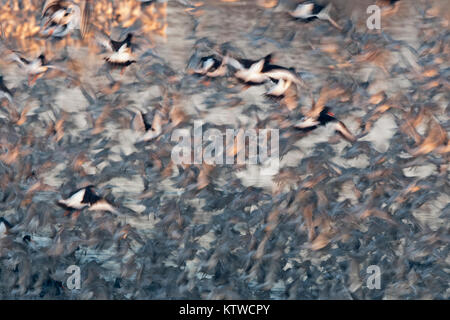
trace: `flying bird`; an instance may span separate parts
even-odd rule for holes
[[[142,116],[142,114],[138,114],[135,119],[134,124],[138,124],[137,123],[142,121],[144,125],[144,132],[142,129],[142,123],[140,126],[141,130],[140,131],[145,133],[137,140],[137,142],[148,141],[149,141],[156,138],[162,133],[162,129],[163,121],[161,115],[157,112],[154,117],[151,125],[148,124]],[[139,120],[139,117],[142,117],[142,120]]]
[[[4,82],[3,77],[4,76],[0,75],[0,99],[5,98],[11,102],[12,104],[13,95],[11,91],[7,88]]]
[[[241,81],[249,85],[258,85],[268,81],[271,81],[276,84],[266,94],[267,96],[280,97],[285,93],[292,83],[306,87],[303,81],[293,68],[288,68],[278,65],[272,64],[273,58],[273,54],[269,54],[259,60],[237,59],[226,56],[224,58],[225,62],[237,70],[234,75],[237,78]]]
[[[272,59],[272,55],[270,54],[258,60],[241,59],[237,59],[230,57],[225,56],[225,63],[233,67],[236,71],[233,75],[241,81],[249,85],[258,85],[263,83],[269,79],[269,77],[263,73],[264,67],[270,64]]]
[[[148,122],[146,118],[147,114],[143,114],[142,112],[138,111],[137,111],[133,119],[132,124],[132,128],[136,131],[144,133],[152,128],[152,125]]]
[[[34,84],[38,78],[42,77],[49,69],[56,69],[61,71],[66,72],[63,68],[58,66],[49,64],[44,54],[42,53],[37,57],[32,60],[28,60],[17,53],[13,51],[9,56],[9,58],[17,63],[20,67],[24,69],[28,76],[28,85],[30,86]]]
[[[104,58],[108,65],[112,67],[118,67],[122,68],[122,73],[125,67],[137,62],[132,52],[132,44],[131,42],[133,35],[132,33],[128,33],[125,39],[121,41],[117,41],[113,40],[109,37],[102,35],[98,34],[97,39],[98,43],[106,49],[108,50],[108,55]]]
[[[226,59],[222,59],[215,55],[209,55],[211,56],[202,57],[199,62],[196,68],[191,71],[196,74],[203,75],[210,77],[217,77],[224,76],[227,70],[226,63]]]
[[[330,16],[330,12],[332,7],[331,3],[326,6],[323,6],[313,1],[306,1],[297,5],[296,9],[294,11],[290,11],[289,14],[293,17],[301,21],[305,22],[309,22],[313,20],[317,19],[325,21],[329,21],[333,26],[342,31],[342,27]]]
[[[288,89],[292,83],[291,81],[282,79],[280,79],[278,80],[273,81],[273,82],[275,85],[272,87],[266,92],[266,96],[270,97],[274,97],[274,98],[278,97],[282,97],[284,94]]]
[[[272,64],[268,64],[263,67],[262,72],[267,77],[274,82],[279,85],[271,91],[275,91],[281,92],[281,96],[287,90],[292,83],[305,87],[307,87],[303,80],[301,78],[296,72],[294,68],[288,68],[281,66]]]
[[[113,213],[117,213],[117,210],[112,206],[104,199],[99,196],[95,193],[93,184],[79,189],[70,194],[68,198],[57,201],[57,205],[65,209],[70,211],[77,210],[81,210],[87,207],[88,210],[97,211],[108,211]]]
[[[41,34],[48,37],[50,36],[58,38],[62,38],[76,29],[79,29],[82,39],[86,34],[89,26],[88,22],[90,14],[90,5],[88,0],[81,1],[80,6],[72,1],[60,0],[47,0],[43,6],[42,15],[42,27]]]
[[[307,116],[301,119],[301,121],[295,124],[294,127],[303,131],[310,131],[315,129],[320,126],[324,126],[333,122],[335,131],[339,133],[342,137],[348,141],[352,142],[356,141],[356,138],[345,125],[345,124],[337,119],[334,113],[332,113],[329,107],[325,106],[320,112],[317,116]]]

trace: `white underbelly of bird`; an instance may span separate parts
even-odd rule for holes
[[[126,66],[131,64],[135,62],[134,57],[129,50],[120,50],[117,52],[113,52],[112,54],[105,58],[107,62],[113,64]]]

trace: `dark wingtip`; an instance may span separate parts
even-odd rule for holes
[[[74,209],[68,206],[63,203],[62,203],[58,200],[59,201],[55,201],[55,204],[60,207],[66,210],[72,210]]]
[[[2,217],[0,217],[0,223],[4,223],[8,229],[12,228],[12,225],[9,221]]]
[[[45,64],[46,62],[45,56],[42,52],[38,57],[38,59],[40,59],[42,64]]]
[[[32,241],[31,236],[29,235],[25,235],[22,239],[24,243],[28,243]]]
[[[272,53],[269,54],[264,57],[265,62],[267,63],[271,63],[274,57],[274,54]]]
[[[128,46],[130,45],[133,35],[134,34],[130,32],[129,34],[128,32],[126,39],[123,41],[126,42]]]

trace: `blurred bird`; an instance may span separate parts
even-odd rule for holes
[[[199,62],[196,68],[192,70],[196,74],[205,75],[209,77],[217,77],[224,76],[227,70],[226,65],[226,59],[222,59],[215,55],[209,55],[211,56],[202,57]]]
[[[12,226],[5,218],[1,217],[0,218],[0,239],[4,237],[12,227]]]
[[[383,15],[388,15],[396,13],[398,9],[399,1],[401,0],[377,0],[375,4],[382,8],[383,12],[382,11]]]
[[[30,86],[34,84],[38,78],[42,77],[49,69],[56,69],[61,71],[65,71],[62,67],[54,66],[56,65],[51,65],[47,62],[44,54],[42,53],[36,58],[30,61],[13,51],[9,56],[10,59],[16,62],[19,66],[25,70],[28,75],[28,85]]]
[[[131,42],[133,35],[132,33],[128,33],[126,37],[123,41],[117,41],[113,40],[109,37],[103,35],[97,34],[97,40],[99,43],[101,45],[109,51],[108,55],[104,58],[109,65],[113,67],[121,67],[123,73],[124,68],[138,61],[136,61],[132,52],[132,46]]]
[[[277,82],[283,79],[283,81],[279,88],[276,89],[280,90],[283,86],[287,89],[283,91],[283,93],[289,88],[288,84],[294,83],[302,86],[307,87],[301,78],[296,72],[294,68],[287,68],[282,66],[271,64],[267,64],[262,68],[262,73],[266,76],[271,80]]]
[[[245,83],[251,85],[258,85],[263,83],[269,79],[269,77],[263,73],[264,67],[270,63],[272,59],[272,55],[270,54],[258,60],[241,59],[237,59],[230,57],[225,57],[226,63],[236,69],[234,76]]]
[[[324,7],[324,6],[318,4],[313,1],[306,1],[299,4],[294,11],[290,11],[289,14],[295,18],[300,20],[304,22],[309,22],[315,19],[323,20],[328,21],[335,27],[340,30],[342,30],[342,27],[338,25],[336,21],[330,16],[330,12],[332,7],[331,3]]]
[[[269,89],[271,90],[266,92],[266,96],[273,97],[282,97],[292,83],[291,81],[282,79],[279,79],[272,82],[276,85]]]
[[[149,129],[147,125],[146,128],[145,132],[137,141],[137,142],[148,141],[153,139],[159,136],[162,132],[162,123],[163,121],[161,115],[157,112],[154,117],[151,125]]]
[[[79,28],[82,39],[85,36],[88,30],[88,23],[90,12],[89,0],[83,0],[79,6],[72,1],[58,0],[47,0],[44,5],[42,12],[42,27],[41,34],[45,36],[49,36],[61,38],[72,32],[72,31]]]
[[[224,59],[226,63],[230,65],[237,70],[234,75],[241,81],[249,85],[258,85],[270,80],[277,85],[271,88],[267,94],[268,96],[282,96],[292,83],[299,85],[305,86],[303,81],[293,68],[287,68],[279,65],[271,64],[273,60],[273,54],[269,54],[259,60],[237,59],[226,56]]]
[[[87,210],[100,211],[109,211],[113,213],[117,213],[117,210],[113,207],[105,200],[99,196],[95,193],[93,184],[88,186],[81,188],[75,191],[69,195],[69,198],[57,201],[57,205],[67,210],[81,210],[87,207],[90,208]]]
[[[339,121],[331,111],[329,107],[324,107],[317,117],[312,117],[308,116],[301,119],[301,121],[294,125],[294,127],[304,131],[310,131],[315,129],[319,126],[324,126],[331,122],[336,124],[335,125],[334,129],[347,140],[351,142],[357,141],[354,136],[341,121]]]
[[[147,122],[146,118],[146,114],[144,114],[139,111],[135,113],[135,115],[132,122],[132,128],[136,131],[144,133],[152,128],[151,124]]]
[[[13,95],[11,91],[7,88],[5,84],[4,85],[3,77],[4,76],[0,75],[0,100],[3,98],[5,98],[11,102],[12,104],[12,99]]]

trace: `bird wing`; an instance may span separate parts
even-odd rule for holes
[[[356,140],[356,138],[345,125],[345,124],[340,121],[338,121],[336,125],[335,130],[340,134],[347,140],[351,142],[357,141]]]
[[[42,16],[43,16],[52,8],[56,8],[54,9],[61,7],[61,0],[46,0],[46,1],[43,7],[42,12]]]
[[[305,117],[298,123],[293,126],[300,129],[304,129],[316,126],[319,124],[319,120],[318,122],[315,118],[308,117]]]
[[[267,93],[268,95],[279,96],[283,95],[285,92],[289,87],[291,85],[291,81],[287,80],[280,79],[277,84],[270,89]]]
[[[244,69],[244,67],[238,60],[227,55],[224,58],[224,63],[231,66],[236,69],[239,70]]]
[[[16,53],[15,52],[11,52],[9,56],[8,56],[10,60],[12,60],[16,62],[20,65],[23,66],[27,63],[28,63],[28,60],[24,59],[26,58],[23,58]]]
[[[318,19],[328,21],[336,28],[339,30],[342,30],[342,27],[331,17],[330,12],[332,8],[332,4],[330,2],[327,6],[316,15]]]
[[[5,224],[2,222],[0,224],[0,237],[4,235],[5,234],[6,234],[7,229]]]
[[[138,141],[148,141],[153,139],[159,136],[162,132],[162,119],[158,112],[156,113],[153,120],[152,124],[152,128],[145,133]]]
[[[0,76],[0,92],[2,92],[10,96],[12,96],[12,92],[8,89],[4,83],[2,78]]]
[[[95,36],[97,43],[106,49],[111,52],[114,52],[114,50],[110,39],[105,34],[98,32],[97,32]]]
[[[328,87],[324,87],[321,89],[319,97],[315,103],[313,99],[313,104],[311,110],[307,112],[307,116],[312,117],[319,117],[320,114],[324,108],[327,102],[340,96],[344,94],[346,90],[343,88],[338,86],[333,88]]]
[[[264,58],[251,65],[249,69],[249,73],[261,73],[262,70],[264,66],[265,60]]]
[[[80,209],[86,206],[87,204],[82,203],[86,190],[85,188],[84,188],[77,191],[67,199],[64,199],[57,202],[60,204],[62,204],[66,206],[71,208]]]
[[[142,133],[145,133],[145,124],[143,116],[141,112],[140,111],[136,112],[136,113],[132,123],[132,126],[134,130]]]
[[[106,200],[102,199],[92,204],[89,208],[89,210],[94,211],[107,211],[118,214],[119,212],[111,205],[106,201]]]
[[[206,72],[213,66],[215,62],[213,58],[209,58],[205,61],[203,61],[202,66],[200,70],[203,70],[200,72]]]
[[[303,84],[303,82],[300,78],[300,77],[295,74],[291,71],[287,69],[281,68],[275,68],[275,69],[265,72],[264,72],[268,77],[279,80],[279,79],[283,79],[287,81],[293,82],[297,84]]]
[[[91,13],[91,7],[90,2],[89,0],[85,0],[83,1],[82,2],[82,11],[80,23],[80,27],[81,37],[84,38],[89,30],[89,21]]]
[[[289,14],[295,18],[299,18],[306,19],[314,16],[312,13],[314,6],[314,4],[312,3],[308,3],[304,4],[299,4],[294,11],[290,11]]]
[[[131,54],[131,49],[125,44],[124,43],[117,52],[113,52],[109,58],[107,60],[113,63],[124,63],[133,59],[132,52]]]
[[[114,51],[118,51],[123,47],[125,43],[122,41],[117,41],[110,39],[110,43],[112,48],[113,48]]]

